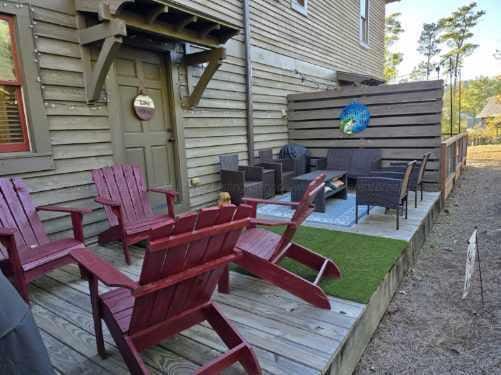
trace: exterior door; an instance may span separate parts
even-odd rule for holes
[[[169,104],[171,92],[167,77],[166,60],[163,55],[148,51],[123,46],[115,61],[115,74],[119,108],[119,114],[115,114],[118,118],[122,131],[122,158],[127,163],[134,163],[140,165],[145,175],[148,187],[162,187],[176,190],[175,151],[174,132]],[[133,104],[135,97],[139,94],[143,94],[152,98],[155,106],[155,113],[149,121],[143,121],[139,119],[134,110]],[[165,207],[165,199],[157,194],[151,194],[152,202],[155,208]]]

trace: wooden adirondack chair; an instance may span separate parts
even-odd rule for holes
[[[81,209],[53,206],[41,206],[35,208],[25,183],[19,178],[0,178],[0,268],[6,276],[11,277],[18,291],[25,300],[29,302],[27,286],[33,280],[56,268],[75,262],[69,254],[71,250],[83,247],[83,236],[82,217],[84,213],[90,213],[91,209]],[[65,239],[54,241],[49,241],[37,212],[42,211],[57,211],[71,214],[74,235],[74,239]]]
[[[313,202],[319,191],[325,187],[324,175],[321,175],[311,182],[300,202],[289,202],[244,198],[244,203],[253,207],[253,217],[256,218],[257,204],[267,204],[286,205],[296,209],[291,221],[278,221],[259,219],[254,219],[255,224],[267,226],[274,226],[287,225],[286,229],[281,236],[272,232],[257,228],[251,228],[244,232],[237,243],[237,249],[242,252],[242,256],[236,259],[235,263],[251,273],[262,278],[320,308],[330,309],[330,303],[326,295],[318,285],[323,277],[340,278],[341,274],[337,266],[333,261],[314,252],[292,241],[297,229],[314,210]],[[318,271],[317,277],[311,282],[281,267],[279,263],[284,257],[290,258],[310,268]],[[229,274],[227,270],[219,282],[219,291],[223,293],[229,293]]]
[[[253,351],[221,313],[218,308],[210,299],[225,266],[239,256],[234,249],[236,243],[242,231],[249,223],[250,207],[242,205],[238,209],[234,206],[202,209],[199,214],[191,213],[180,216],[174,221],[153,230],[146,250],[139,282],[135,282],[86,249],[73,251],[72,255],[88,274],[95,327],[98,353],[104,358],[105,352],[101,322],[104,319],[132,375],[149,373],[139,354],[143,350],[158,344],[167,338],[203,321],[207,320],[231,350],[198,369],[200,374],[215,374],[239,361],[249,374],[260,374],[260,368]],[[98,279],[109,286],[119,287],[103,294],[98,294]]]
[[[130,256],[128,246],[139,242],[148,238],[148,234],[152,227],[161,223],[167,223],[173,220],[175,215],[174,210],[175,191],[158,188],[147,189],[140,167],[135,165],[113,165],[115,166],[92,170],[92,176],[97,192],[96,202],[104,205],[110,228],[99,235],[98,240],[101,245],[109,242],[118,240],[122,241],[124,255],[127,264],[130,264]],[[162,215],[154,214],[148,199],[148,192],[165,194],[168,212]]]

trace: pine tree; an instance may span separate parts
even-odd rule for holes
[[[433,58],[439,54],[441,50],[439,47],[440,41],[440,35],[439,37],[440,28],[438,24],[434,23],[424,23],[423,28],[418,41],[418,46],[417,51],[425,56],[426,74],[426,80],[428,80],[432,71],[435,69],[436,65],[432,62]]]
[[[440,39],[448,45],[450,49],[443,57],[452,57],[454,70],[454,86],[457,80],[458,71],[462,64],[464,57],[472,54],[479,46],[468,41],[474,36],[472,30],[477,24],[479,20],[486,12],[482,10],[477,10],[477,3],[473,2],[455,10],[450,16],[440,19],[438,25],[443,32]]]
[[[403,61],[403,54],[398,52],[393,52],[391,49],[394,44],[399,40],[400,36],[404,31],[400,22],[399,17],[402,13],[392,13],[385,18],[385,25],[384,48],[385,46],[384,55],[385,60],[384,69],[384,76],[387,81],[394,79],[397,75],[397,68],[399,64]]]

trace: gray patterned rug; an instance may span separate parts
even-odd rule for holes
[[[332,198],[327,200],[326,211],[325,213],[317,212],[313,212],[306,221],[306,223],[315,223],[340,226],[347,227],[351,227],[355,222],[355,201],[356,197],[354,193],[348,193],[348,196],[346,200]],[[271,205],[258,205],[258,216],[271,216],[284,219],[291,219],[293,212],[293,210],[285,206]],[[274,200],[286,201],[290,201],[291,193],[287,193],[275,197]],[[359,219],[367,214],[367,206],[359,206]]]

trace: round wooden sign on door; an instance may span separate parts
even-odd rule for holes
[[[134,110],[136,115],[140,120],[144,121],[148,121],[152,119],[154,115],[155,111],[155,104],[153,100],[149,95],[139,94],[134,98],[133,105]]]

